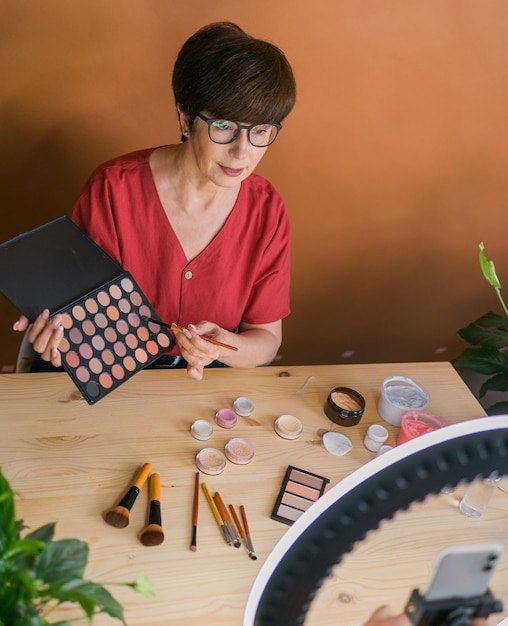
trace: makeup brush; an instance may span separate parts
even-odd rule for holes
[[[199,495],[200,475],[197,471],[195,477],[194,498],[193,507],[192,530],[192,536],[190,550],[194,552],[197,550],[197,531],[198,517]]]
[[[151,546],[160,545],[164,540],[164,533],[161,524],[160,488],[160,475],[155,473],[150,476],[149,485],[149,497],[150,499],[148,525],[140,532],[140,540],[143,545],[148,547]]]
[[[203,482],[201,485],[203,491],[211,509],[213,515],[222,533],[224,539],[229,546],[232,546],[232,541],[222,519],[222,518],[209,490],[207,484]]]
[[[110,525],[117,528],[125,528],[129,523],[129,517],[131,509],[152,468],[151,463],[145,463],[142,467],[135,479],[132,485],[124,496],[117,505],[107,510],[104,514],[104,520]]]
[[[167,323],[157,319],[146,316],[142,317],[147,321],[155,323],[170,329],[176,332],[181,333],[185,332],[183,328],[173,323]],[[202,339],[210,343],[232,350],[236,351],[239,349],[236,347],[216,340],[211,337],[204,335],[199,335]]]
[[[240,507],[240,511],[244,527],[245,537],[249,556],[252,560],[256,560],[257,558],[256,554],[255,554],[253,545],[251,537],[248,523],[245,510],[245,508],[242,504]]]
[[[246,537],[241,523],[235,510],[233,505],[229,503],[229,508],[239,535],[244,546],[250,558],[252,558],[251,553],[247,544]]]
[[[232,519],[225,505],[219,492],[216,492],[213,497],[215,503],[223,520],[224,524],[235,547],[238,548],[241,546],[240,538],[237,532]]]

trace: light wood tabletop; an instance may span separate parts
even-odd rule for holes
[[[288,465],[327,477],[332,485],[376,456],[362,445],[369,424],[382,423],[389,430],[388,444],[394,445],[398,429],[384,422],[376,412],[382,381],[393,374],[411,377],[430,392],[429,410],[448,424],[486,415],[450,364],[442,362],[356,365],[266,367],[247,370],[231,369],[206,370],[203,381],[194,381],[182,370],[142,371],[95,405],[87,405],[66,374],[7,374],[0,376],[0,466],[17,494],[17,513],[31,530],[55,520],[57,537],[77,537],[90,543],[90,558],[85,577],[98,582],[131,581],[144,574],[153,582],[156,598],[148,599],[122,587],[109,587],[123,605],[129,626],[220,626],[240,626],[250,588],[262,563],[289,526],[269,518]],[[380,603],[388,603],[401,611],[412,588],[424,585],[438,549],[449,544],[507,540],[508,495],[499,489],[485,515],[477,521],[465,517],[456,509],[461,487],[454,494],[434,496],[404,512],[367,538],[336,568],[311,607],[306,625],[361,624]],[[196,452],[207,446],[222,449],[231,437],[245,437],[256,449],[252,462],[242,466],[229,462],[221,475],[200,475],[212,493],[219,491],[226,505],[245,506],[257,560],[251,560],[243,548],[227,547],[203,493],[200,494],[196,552],[190,551]],[[161,479],[162,523],[166,539],[160,546],[146,547],[139,542],[139,533],[147,523],[148,489],[145,485],[131,511],[129,526],[117,530],[104,522],[102,512],[118,502],[144,462],[150,462]],[[347,429],[328,420],[322,408],[332,387],[352,387],[364,396],[367,408],[359,425]],[[240,417],[232,430],[218,427],[213,419],[218,408],[231,408],[238,396],[248,396],[256,407],[250,417]],[[274,420],[281,414],[292,414],[303,422],[303,434],[296,440],[281,439],[274,431]],[[322,434],[330,430],[348,435],[354,447],[344,457],[333,456],[323,447]],[[189,431],[196,419],[208,420],[215,427],[210,441],[197,441]],[[506,582],[501,590],[508,599],[508,547],[498,570]],[[93,624],[114,624],[114,619],[100,616]],[[311,375],[315,378],[302,395],[296,395]]]

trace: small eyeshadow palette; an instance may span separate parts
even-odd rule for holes
[[[0,291],[32,322],[46,307],[52,315],[61,314],[64,334],[59,347],[62,354],[62,364],[89,404],[95,403],[173,347],[174,340],[169,330],[153,321],[146,321],[146,317],[159,319],[153,308],[131,275],[126,271],[67,217],[61,217],[0,245]]]
[[[288,466],[281,488],[271,515],[271,519],[290,525],[291,525],[316,501],[322,496],[330,481],[331,480],[292,466]]]

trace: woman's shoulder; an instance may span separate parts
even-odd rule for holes
[[[242,186],[243,196],[254,201],[260,201],[263,203],[269,202],[283,206],[284,206],[284,202],[280,194],[271,182],[260,175],[253,173],[243,181]]]
[[[110,159],[102,163],[94,169],[90,176],[90,180],[97,177],[104,178],[114,178],[119,176],[123,176],[124,172],[128,171],[132,172],[138,170],[141,172],[149,171],[149,161],[151,153],[158,148],[153,147],[151,148],[146,148],[130,152]]]

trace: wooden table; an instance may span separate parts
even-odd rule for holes
[[[288,527],[269,518],[288,464],[331,478],[332,485],[375,456],[362,445],[369,424],[382,421],[376,410],[382,379],[394,373],[412,377],[430,392],[429,410],[449,423],[484,415],[484,411],[448,363],[271,367],[248,370],[207,370],[203,382],[192,381],[184,371],[143,371],[92,407],[82,399],[67,374],[17,374],[0,376],[0,466],[18,495],[17,513],[31,529],[50,521],[57,521],[57,537],[78,537],[89,542],[91,552],[86,577],[98,582],[131,581],[141,573],[152,580],[157,596],[150,600],[121,587],[110,589],[125,607],[128,625],[209,626],[240,626],[249,590],[261,564]],[[492,505],[480,521],[466,518],[456,511],[458,495],[430,498],[377,532],[375,540],[367,539],[339,567],[311,607],[308,624],[359,624],[383,601],[401,610],[412,586],[423,585],[440,544],[489,540],[506,538],[508,495],[498,490]],[[196,451],[209,445],[220,448],[234,435],[248,438],[256,448],[253,462],[243,467],[229,463],[221,476],[202,476],[212,492],[220,491],[227,504],[245,504],[258,561],[250,560],[244,550],[226,546],[205,499],[201,494],[196,553],[189,551]],[[161,476],[163,526],[167,537],[162,545],[148,548],[141,545],[137,535],[146,523],[148,491],[144,488],[132,510],[130,525],[124,529],[111,528],[102,519],[103,511],[118,501],[130,484],[138,468],[147,460]],[[359,426],[344,429],[327,420],[322,408],[330,390],[337,384],[354,388],[366,398],[366,411]],[[215,427],[210,442],[199,442],[190,435],[190,423],[199,418],[212,422],[217,409],[231,406],[236,396],[249,396],[256,406],[252,418],[240,418],[232,431]],[[293,441],[281,439],[273,430],[274,419],[285,412],[298,416],[304,424],[303,436]],[[342,458],[331,455],[322,447],[322,433],[328,430],[342,431],[353,441],[353,450]],[[311,375],[316,378],[302,396],[294,395]],[[397,429],[385,423],[390,433],[388,443],[395,444]],[[94,625],[117,623],[102,616]],[[507,582],[506,554],[500,568]]]

